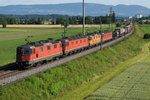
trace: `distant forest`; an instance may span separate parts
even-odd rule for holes
[[[69,18],[69,16],[67,15],[60,15],[56,14],[48,15],[36,15],[38,14],[30,15],[8,15],[0,14],[0,18],[15,18],[19,20],[20,19],[21,20],[22,19],[26,20],[24,19],[34,19],[41,18],[46,19],[50,19],[63,18]]]
[[[27,24],[50,24],[54,25],[55,24],[59,24],[63,25],[65,22],[68,26],[70,24],[74,24],[74,25],[78,24],[82,24],[83,22],[82,23],[83,17],[81,16],[76,16],[60,15],[0,15],[0,24]],[[101,24],[99,23],[105,24],[114,23],[116,19],[115,17],[115,13],[112,13],[112,14],[104,16],[90,17],[92,16],[86,16],[86,22],[84,23],[89,24]]]

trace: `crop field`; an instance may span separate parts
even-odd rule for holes
[[[134,65],[133,65],[128,69],[120,75],[115,78],[110,82],[99,89],[87,98],[86,100],[95,100],[99,99],[104,100],[104,99],[114,100],[146,100],[150,99],[150,67],[150,63],[138,63]]]
[[[16,56],[16,47],[22,45],[26,43],[25,40],[26,37],[28,36],[32,36],[34,37],[30,38],[31,41],[35,41],[44,40],[50,38],[52,38],[57,39],[62,37],[63,32],[63,28],[0,28],[0,66],[3,66],[10,63],[15,62]],[[82,31],[82,29],[80,28],[68,28],[67,31],[66,35],[69,36],[81,33]],[[93,32],[97,31],[98,33],[99,29],[100,28],[87,28],[85,29],[89,32]],[[106,26],[103,28],[104,30],[108,28],[108,26]]]
[[[96,99],[105,100],[149,100],[150,98],[150,62],[150,40],[145,40],[149,43],[147,43],[143,45],[141,54],[136,56],[135,58],[131,59],[131,60],[133,64],[130,65],[129,68],[118,76],[116,77],[106,84],[87,97],[86,100],[98,100]],[[145,26],[140,27],[144,33],[150,33],[149,26],[147,25]],[[122,66],[126,65],[126,63],[123,63]],[[129,60],[128,63],[130,62]]]

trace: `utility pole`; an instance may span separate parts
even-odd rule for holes
[[[111,20],[114,21],[114,25],[116,23],[115,12],[116,11],[113,11],[112,16],[113,19]],[[112,25],[112,30],[115,29]]]
[[[100,18],[100,31],[102,31],[102,20]]]
[[[111,19],[110,17],[109,28],[109,32],[111,31],[111,27],[110,29],[111,25]]]
[[[113,11],[112,10],[112,6],[110,9],[110,15],[109,13],[110,17],[110,23],[112,27],[112,32],[113,30],[113,26],[112,17]]]
[[[66,36],[66,22],[64,22],[64,39]]]
[[[85,35],[85,0],[83,0],[83,35]]]
[[[103,36],[102,31],[102,20],[100,20],[100,31],[101,37],[100,48],[101,51],[102,47],[102,43],[103,41],[102,38],[103,40],[102,36],[103,38],[102,34]]]

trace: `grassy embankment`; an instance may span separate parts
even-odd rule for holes
[[[26,100],[33,99],[37,100],[46,99],[54,99],[56,96],[58,100],[59,98],[64,99],[81,99],[91,93],[97,88],[101,85],[107,82],[114,76],[123,71],[126,67],[119,69],[115,67],[113,66],[115,66],[122,63],[126,60],[132,57],[138,55],[141,50],[142,45],[147,41],[142,40],[143,33],[138,29],[137,25],[135,34],[131,36],[131,37],[116,45],[95,53],[79,59],[70,62],[60,66],[54,69],[49,70],[44,73],[39,74],[23,80],[23,81],[16,83],[13,84],[6,87],[2,88],[2,92],[1,97],[3,100],[14,99],[21,99]],[[114,74],[110,73],[114,71]],[[98,84],[100,80],[101,81],[100,84]],[[63,95],[65,96],[62,98],[62,94]],[[110,75],[107,77],[105,76]],[[94,84],[97,83],[96,85]]]
[[[150,42],[146,43],[142,46],[142,51],[140,54],[129,60],[128,60],[117,67],[121,67],[120,68],[124,66],[129,67],[129,68],[118,76],[116,77],[108,83],[101,87],[96,91],[90,95],[87,99],[88,100],[106,99],[113,100],[111,99],[120,100],[132,100],[130,99],[143,100],[150,99],[150,91],[149,87],[150,79],[149,75],[150,71]],[[144,25],[140,27],[144,32],[145,33],[150,33],[150,28],[149,30],[150,25]],[[144,40],[146,41],[150,41],[150,39],[148,40]]]

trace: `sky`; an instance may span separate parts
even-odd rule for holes
[[[82,2],[82,0],[0,0],[0,6],[13,5],[21,5],[19,4],[23,5],[26,4],[24,5],[39,4],[56,4],[65,3],[69,3]],[[132,5],[139,5],[144,6],[150,8],[150,0],[85,0],[86,3],[96,3],[100,4],[113,5],[121,4]]]

